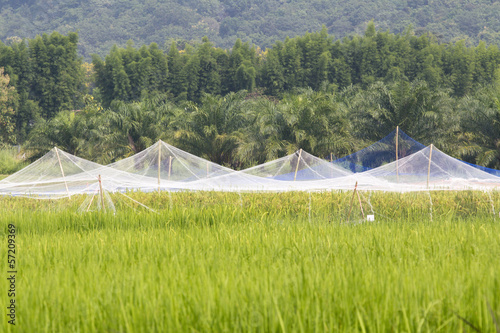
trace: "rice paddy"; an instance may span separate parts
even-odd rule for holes
[[[316,332],[332,331],[353,332],[447,332],[468,331],[493,332],[500,329],[500,221],[497,210],[500,206],[500,193],[465,192],[403,193],[363,193],[352,202],[352,192],[259,194],[180,192],[176,193],[131,193],[127,195],[151,208],[153,212],[118,194],[111,195],[117,211],[78,213],[84,197],[55,201],[0,197],[3,274],[7,277],[7,236],[9,223],[16,226],[17,265],[16,296],[16,326],[11,326],[4,317],[0,327],[1,332]],[[2,277],[0,298],[6,313],[8,281]],[[375,221],[367,222],[363,215],[375,214]]]

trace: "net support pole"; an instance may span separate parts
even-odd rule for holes
[[[300,149],[299,152],[299,154],[296,167],[294,177],[294,181],[296,181],[296,178],[300,162],[302,151],[302,149]]]
[[[431,162],[432,156],[433,144],[430,145],[429,160],[428,167],[427,184],[427,188],[429,188],[430,174]]]
[[[161,141],[159,141],[158,154],[157,169],[158,167],[158,194],[160,194],[160,190],[161,178],[160,179],[161,173]]]
[[[330,156],[330,163],[333,163],[333,154],[331,151]],[[333,178],[333,170],[334,169],[330,170],[330,177]]]
[[[399,130],[399,126],[397,126],[396,131],[396,156],[395,154],[396,160],[396,166],[397,182],[399,182],[399,173],[398,156],[398,146]]]
[[[90,201],[86,211],[87,212],[89,211],[95,197],[96,193],[95,191]]]
[[[104,197],[102,185],[101,175],[99,173],[98,177],[99,187],[100,199],[102,208],[105,213],[106,211],[104,203]]]
[[[169,164],[168,175],[168,179],[169,181],[171,176],[172,162],[172,157],[170,154],[169,159]]]
[[[67,183],[65,179],[65,175],[64,172],[60,158],[57,147],[55,147],[55,150],[58,161],[60,168],[60,169],[63,179],[67,193],[67,194],[70,199],[70,195]]]

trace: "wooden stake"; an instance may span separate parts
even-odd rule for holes
[[[352,210],[353,203],[357,188],[358,182],[356,181],[355,187],[353,193],[353,197],[352,195],[350,206],[348,215],[347,220],[347,224],[349,221]]]
[[[170,180],[172,165],[172,156],[169,156],[169,163],[168,176],[168,180]]]
[[[67,184],[66,179],[65,181],[65,176],[62,165],[58,151],[58,148],[56,147],[54,148],[57,156],[60,168],[65,186],[69,199],[70,197],[69,190]]]
[[[296,178],[300,162],[302,150],[301,148],[299,151],[299,154],[298,159],[295,172],[294,177],[294,181],[296,181]]]
[[[332,164],[333,160],[333,154],[331,151],[330,156],[330,161]],[[333,175],[333,167],[330,171],[331,177],[331,178],[335,177]]]
[[[87,208],[86,212],[88,212],[90,209],[92,203],[95,197],[96,193],[94,191],[94,193]]]
[[[101,175],[98,175],[99,186],[100,194],[101,203],[103,211],[106,212],[105,206],[104,203],[104,199],[103,190],[102,186]]]
[[[429,188],[430,174],[431,161],[432,155],[433,144],[431,144],[430,147],[429,157],[428,170],[427,184],[427,188]]]
[[[158,161],[157,165],[158,171],[158,194],[160,194],[160,189],[161,177],[160,179],[161,173],[161,141],[159,141],[158,156]]]
[[[398,156],[398,144],[399,130],[399,126],[397,126],[396,131],[396,166],[397,178],[397,182],[399,182],[399,173]]]

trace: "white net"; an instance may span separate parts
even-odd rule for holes
[[[361,172],[366,171],[408,156],[426,147],[426,146],[414,140],[397,127],[397,128],[385,137],[378,141],[361,150],[344,157],[334,160],[333,163],[347,169],[356,172]]]
[[[102,193],[98,187],[92,194],[88,194],[83,202],[79,207],[78,212],[83,213],[93,212],[97,212],[114,213],[116,210],[115,206],[108,192],[103,190]]]
[[[435,190],[491,190],[500,188],[500,177],[487,173],[443,153],[431,145],[401,159],[364,172],[353,173],[332,163],[315,157],[302,150],[283,158],[241,171],[235,171],[197,157],[159,141],[158,143],[138,154],[107,166],[103,166],[77,157],[54,148],[41,158],[18,172],[0,181],[0,194],[38,198],[61,198],[79,194],[87,194],[94,196],[102,191],[123,193],[130,190],[149,191],[175,191],[179,190],[202,191],[240,191],[263,192],[351,190],[357,185],[358,190],[405,192]]]
[[[243,173],[251,175],[278,180],[293,181],[304,181],[326,179],[336,178],[351,175],[351,171],[324,160],[316,157],[302,150],[300,150],[292,154],[285,157],[243,170]]]
[[[77,157],[66,153],[56,148],[52,148],[49,152],[39,159],[21,170],[0,181],[0,193],[16,196],[20,196],[44,198],[51,198],[66,197],[75,194],[91,192],[96,184],[96,180],[87,174],[87,172],[101,167],[100,165]]]
[[[478,169],[464,162],[451,157],[442,152],[432,145],[427,147],[411,155],[399,160],[362,173],[377,179],[387,181],[394,187],[393,191],[407,192],[411,191],[434,190],[463,190],[474,189],[479,190],[498,189],[500,185],[500,178],[491,174]]]
[[[155,180],[114,169],[74,156],[57,148],[53,148],[41,158],[19,171],[0,181],[0,194],[4,195],[28,197],[42,199],[63,198],[78,194],[92,194],[99,190],[99,175],[102,180],[101,185],[103,189],[112,192],[125,190],[151,187]]]
[[[159,179],[165,181],[186,182],[228,174],[234,171],[181,150],[166,143],[161,140],[143,151],[130,157],[108,165],[108,167],[114,169],[155,179]]]

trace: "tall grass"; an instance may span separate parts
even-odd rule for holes
[[[0,179],[4,178],[5,176],[13,173],[21,169],[27,165],[27,163],[17,158],[17,150],[12,148],[0,148]]]
[[[427,193],[406,195],[382,193],[363,193],[362,202],[366,214],[372,204],[376,222],[367,222],[362,219],[359,204],[353,206],[349,224],[346,219],[352,193],[310,193],[256,194],[213,193],[129,194],[157,211],[153,213],[118,195],[113,195],[117,210],[115,214],[76,213],[83,198],[60,201],[38,201],[15,198],[2,198],[0,221],[3,244],[0,249],[4,273],[6,259],[6,224],[13,223],[17,225],[18,267],[18,323],[14,330],[4,319],[0,330],[7,332],[233,332],[357,331],[364,332],[410,331],[453,332],[479,330],[485,332],[495,331],[494,316],[500,315],[500,222],[493,213],[500,200],[498,193],[491,195],[479,192],[431,193],[432,207]],[[0,279],[1,304],[7,304],[6,279]]]

